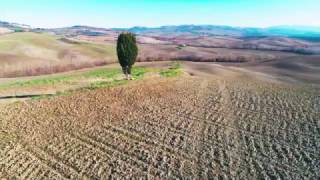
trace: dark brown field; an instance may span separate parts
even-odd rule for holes
[[[240,67],[195,63],[183,63],[185,74],[176,78],[153,78],[119,87],[77,92],[71,95],[0,106],[0,177],[7,179],[176,179],[319,179],[320,151],[320,94],[315,82],[307,83],[298,79],[299,75],[290,76],[289,80],[280,74],[254,71],[252,67]],[[265,65],[269,70],[273,67],[272,71],[282,67],[280,62]],[[296,80],[292,83],[291,78]]]

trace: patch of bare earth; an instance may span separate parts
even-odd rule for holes
[[[320,175],[319,171],[320,155],[320,128],[319,111],[320,105],[319,92],[310,88],[279,84],[251,79],[243,79],[235,77],[224,78],[194,77],[183,77],[175,79],[152,79],[120,87],[76,93],[70,96],[27,102],[0,107],[0,134],[2,138],[0,156],[0,177],[23,179],[45,178],[60,179],[105,179],[109,178],[166,179],[219,179],[318,179]]]

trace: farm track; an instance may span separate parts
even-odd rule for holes
[[[7,140],[0,141],[0,177],[7,179],[125,179],[129,178],[144,179],[305,179],[319,179],[320,158],[320,105],[319,94],[316,90],[303,87],[284,85],[250,79],[230,78],[226,79],[218,78],[182,77],[178,79],[150,81],[137,85],[130,85],[127,89],[122,87],[77,93],[70,96],[10,105],[1,107],[0,118],[0,135]]]

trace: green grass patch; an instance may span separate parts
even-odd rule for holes
[[[124,85],[128,83],[128,81],[126,80],[113,80],[115,81],[107,82],[98,82],[90,84],[90,86],[83,89],[87,89],[92,90],[102,88],[113,87],[121,85]]]
[[[91,83],[89,87],[86,89],[95,89],[99,88],[112,87],[116,86],[123,85],[127,84],[129,82],[126,80],[114,80],[110,82],[99,82]],[[122,72],[120,68],[118,69],[112,69],[112,70],[107,72],[99,70],[100,71],[88,72],[90,73],[86,75],[89,77],[103,77],[114,78],[119,75],[122,75]],[[132,69],[132,76],[134,80],[138,80],[143,79],[144,76],[146,72],[149,72],[153,70],[149,69],[140,67],[136,67]]]
[[[68,85],[77,80],[83,79],[106,78],[113,80],[122,75],[122,71],[121,68],[113,68],[111,69],[101,69],[93,70],[88,72],[57,76],[37,78],[30,80],[23,80],[15,81],[3,84],[0,85],[0,89],[17,88],[30,87],[34,86],[38,86],[55,85],[64,84]],[[147,72],[158,72],[161,76],[166,77],[174,77],[179,76],[182,72],[180,63],[175,63],[171,68],[164,70],[153,68],[134,67],[132,70],[132,76],[134,80],[144,79],[143,78]],[[97,84],[102,83],[100,84],[110,83],[108,82],[97,82]],[[118,83],[120,82],[115,82]],[[101,85],[96,85],[99,86]]]
[[[59,76],[57,77],[53,77],[37,79],[25,81],[19,81],[13,84],[13,86],[20,87],[26,87],[42,85],[53,85],[61,83],[68,83],[66,82],[70,81],[76,77],[68,76]]]
[[[164,77],[176,77],[181,75],[182,73],[181,64],[177,62],[173,64],[172,67],[166,70],[164,70],[160,71],[160,75]]]
[[[122,72],[121,68],[114,68],[116,69],[111,69],[105,70],[107,69],[101,69],[88,72],[83,74],[84,77],[87,78],[114,78],[122,74]],[[142,79],[146,72],[152,71],[146,68],[138,67],[134,67],[132,70],[132,75],[134,79]]]
[[[139,67],[135,67],[137,68],[133,68],[132,71],[132,77],[135,79],[142,79],[147,72],[151,72],[151,69]]]
[[[117,69],[100,69],[87,72],[82,75],[86,78],[113,78],[118,75],[122,73],[121,72],[120,68],[115,68]]]
[[[99,69],[83,73],[74,74],[68,75],[47,77],[43,78],[37,78],[30,80],[26,80],[16,81],[0,85],[0,89],[17,88],[29,87],[36,86],[57,85],[61,84],[65,84],[67,85],[79,79],[86,79],[103,78],[114,79],[121,75],[122,75],[122,73],[121,68],[116,68],[112,69]],[[142,79],[144,76],[146,72],[153,71],[146,68],[139,67],[135,67],[132,71],[132,75],[134,79]],[[96,82],[99,83],[105,83],[103,82]]]

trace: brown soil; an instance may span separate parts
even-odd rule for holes
[[[201,67],[190,66],[187,72],[194,72],[193,76],[186,76],[170,79],[154,78],[120,87],[83,92],[78,92],[70,96],[54,98],[9,105],[0,107],[0,176],[9,179],[105,179],[109,178],[122,179],[222,179],[318,179],[320,175],[319,171],[320,155],[320,123],[319,119],[320,95],[318,91],[309,86],[276,83],[271,81],[266,81],[267,77],[257,78],[244,72],[231,70],[227,68],[218,68],[215,74],[200,74]]]

